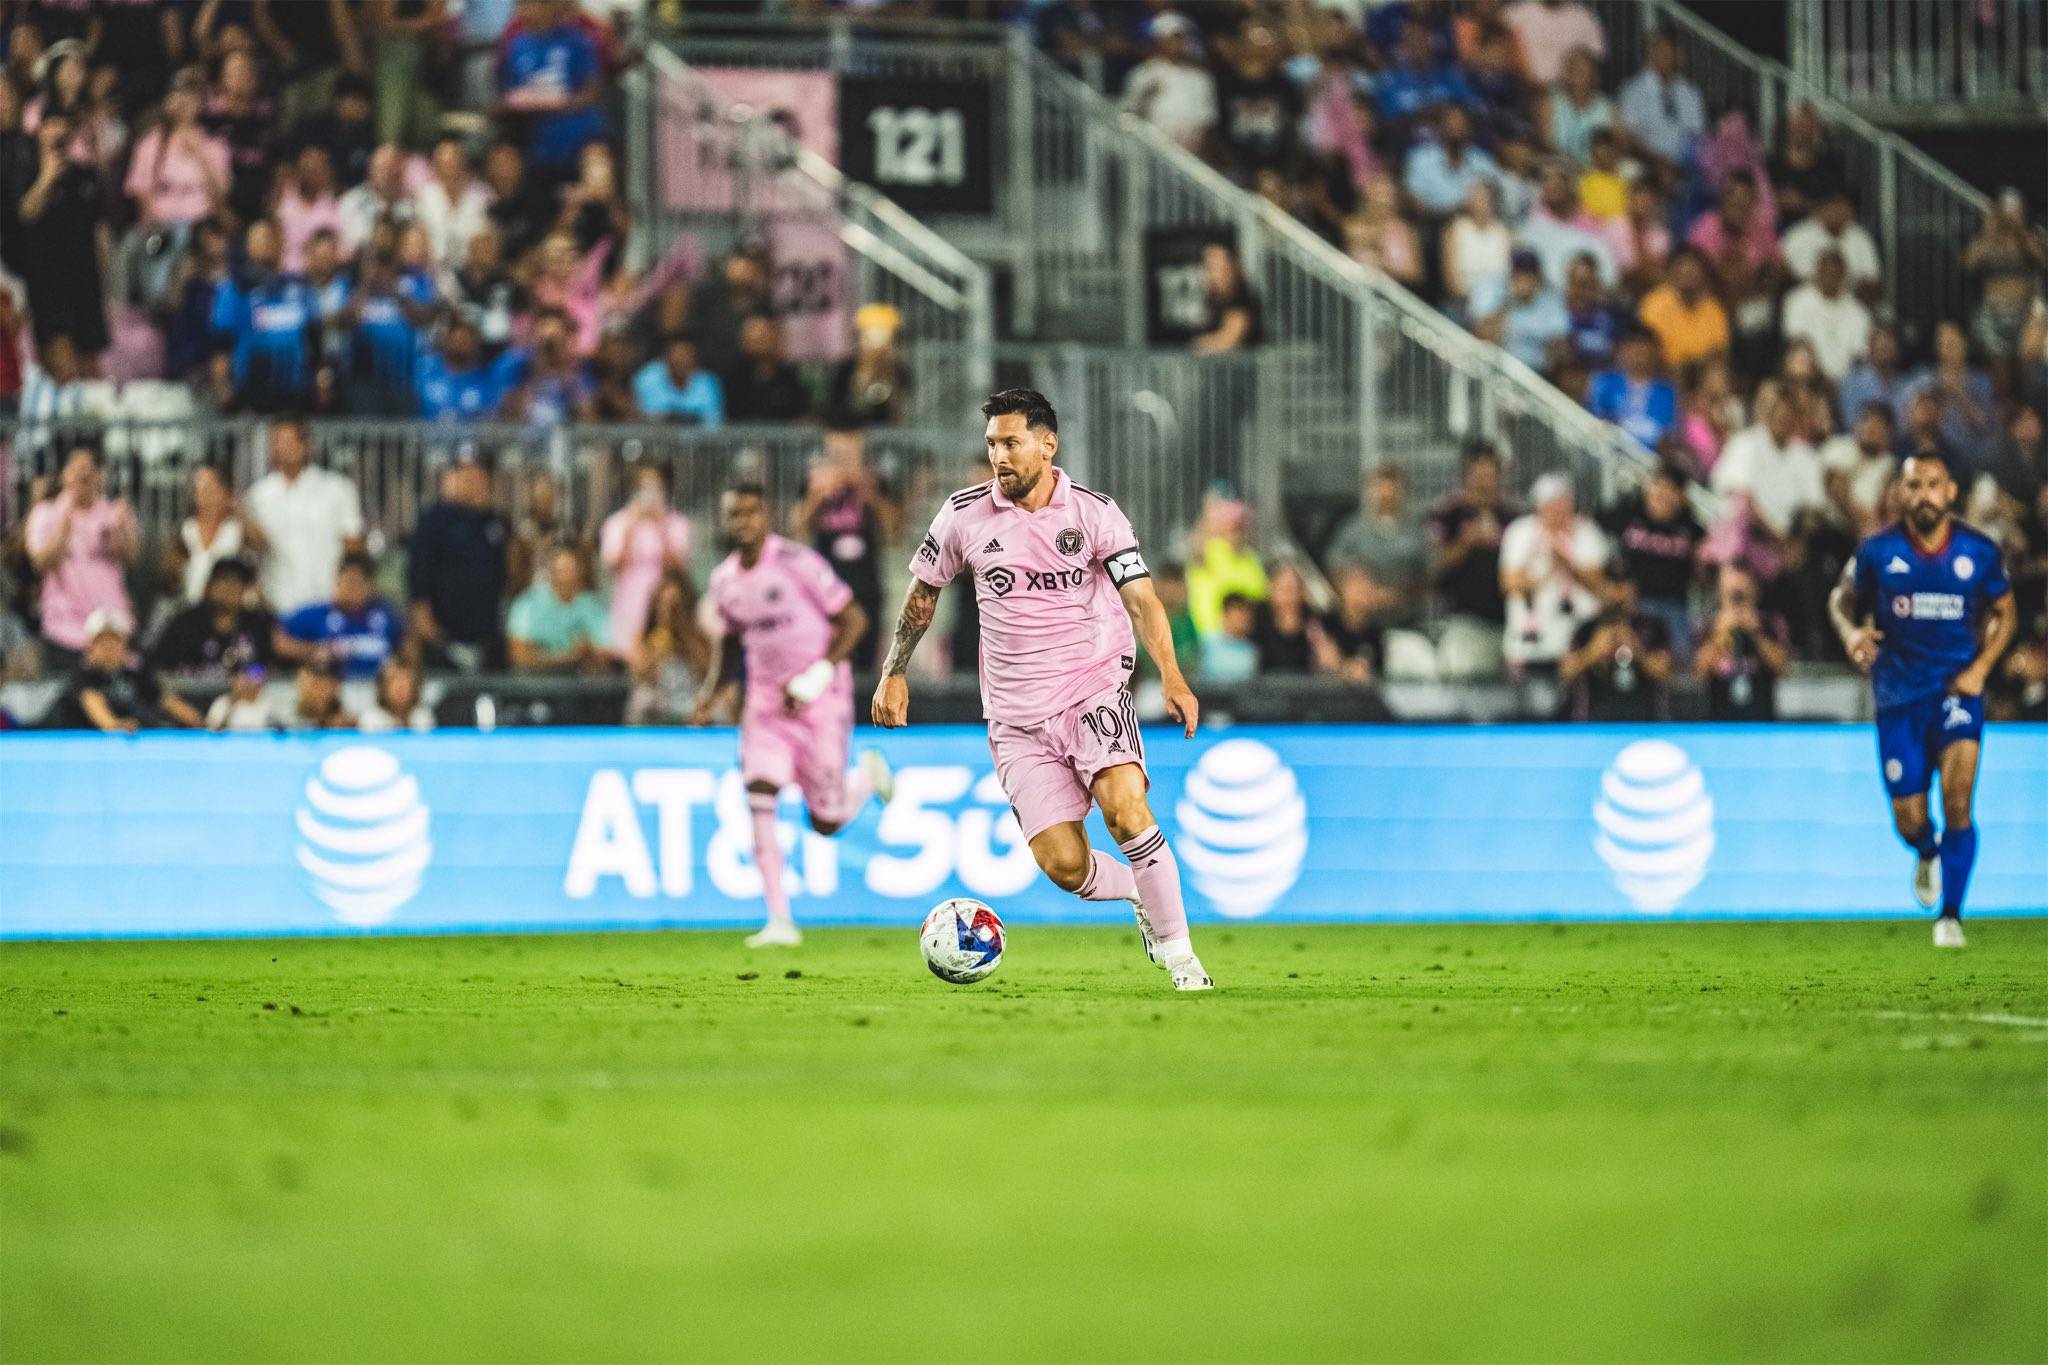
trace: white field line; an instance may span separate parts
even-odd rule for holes
[[[1888,1010],[1869,1012],[1868,1017],[1889,1020],[1911,1020],[1978,1023],[2030,1028],[2048,1029],[2048,1018],[2044,1018],[2000,1013],[1957,1014]]]

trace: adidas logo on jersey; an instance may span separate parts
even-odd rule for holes
[[[986,554],[997,553],[1001,552],[1002,548],[998,539],[992,538],[983,548],[982,553]]]
[[[1886,572],[1893,573],[1904,573],[1910,571],[1910,567],[1901,557],[1894,555],[1886,566]]]

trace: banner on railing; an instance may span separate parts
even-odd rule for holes
[[[758,916],[760,886],[731,733],[590,730],[388,737],[15,736],[0,741],[0,937],[418,932],[742,924]],[[1195,917],[1308,922],[1824,916],[1915,912],[1906,893],[1910,858],[1893,837],[1866,727],[1242,728],[1189,742],[1167,732],[1148,737],[1154,807],[1174,843]],[[880,743],[898,768],[895,800],[831,840],[810,832],[793,800],[782,820],[793,906],[807,924],[914,924],[935,900],[960,893],[988,900],[1016,923],[1119,921],[1123,907],[1078,901],[1046,884],[1021,842],[978,730],[934,729],[863,738]],[[1970,903],[1976,913],[2048,912],[2048,726],[1992,726],[1977,799],[1982,845]]]

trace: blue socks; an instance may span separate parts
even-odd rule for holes
[[[1939,854],[1942,872],[1942,916],[1959,917],[1964,896],[1972,870],[1977,848],[1977,836],[1973,825],[1959,827],[1950,826],[1940,837]]]

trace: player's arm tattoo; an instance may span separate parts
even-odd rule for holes
[[[910,658],[933,621],[940,590],[920,579],[913,578],[896,627],[893,642],[883,667],[884,676],[902,676],[906,671]]]

